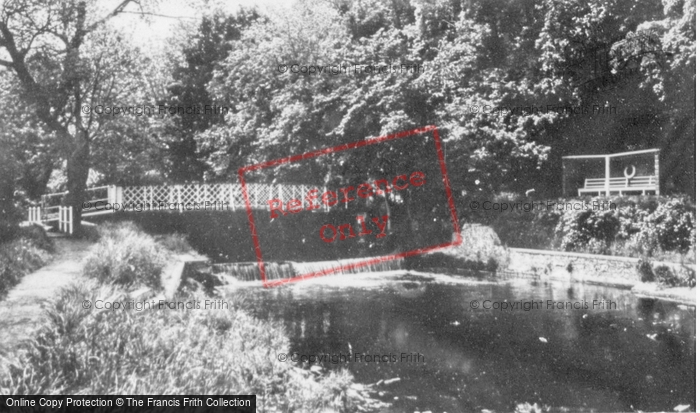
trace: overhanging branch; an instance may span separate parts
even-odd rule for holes
[[[100,25],[104,23],[111,18],[123,12],[124,8],[131,3],[136,1],[133,0],[124,0],[111,12],[104,17],[98,20],[86,28],[87,33],[96,29]]]

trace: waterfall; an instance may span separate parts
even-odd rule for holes
[[[387,257],[377,257],[375,258],[366,258],[308,262],[273,262],[265,263],[266,279],[271,280],[297,277],[301,275],[333,270],[332,274],[350,274],[399,270],[403,269],[403,258],[391,259]],[[215,274],[221,274],[233,277],[241,281],[251,281],[260,280],[258,262],[241,262],[239,263],[226,263],[212,264],[212,269]],[[349,268],[342,268],[367,260],[378,261],[368,265]]]

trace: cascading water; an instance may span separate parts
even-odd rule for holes
[[[272,280],[297,277],[301,275],[333,270],[332,274],[350,274],[399,270],[403,269],[403,258],[391,259],[383,257],[376,257],[377,262],[363,266],[351,267],[353,264],[369,260],[367,258],[309,262],[277,262],[265,263],[266,279]],[[261,280],[257,262],[243,262],[241,263],[226,263],[212,264],[213,273],[233,277],[241,281],[250,281]]]

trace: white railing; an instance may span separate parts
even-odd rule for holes
[[[87,216],[124,211],[148,211],[153,210],[170,211],[175,210],[181,212],[204,209],[217,211],[246,209],[246,205],[241,185],[237,183],[223,184],[195,184],[121,187],[117,186],[101,186],[86,189],[86,199],[83,204],[82,215]],[[297,199],[305,203],[305,198],[310,190],[318,190],[315,201],[326,210],[330,209],[320,201],[326,188],[302,185],[267,184],[250,183],[246,187],[251,209],[269,209],[268,200],[279,199],[286,205],[291,199]],[[67,192],[44,194],[41,199],[41,207],[30,207],[29,214],[29,222],[64,221],[61,214],[64,208],[61,204]],[[193,206],[199,204],[199,209]],[[194,207],[189,209],[188,204]]]
[[[59,219],[59,209],[62,205],[63,198],[69,193],[65,191],[63,192],[42,195],[41,200],[41,217],[42,221],[55,221]],[[95,206],[98,201],[108,202],[110,199],[110,191],[113,191],[117,187],[111,186],[99,186],[99,187],[86,188],[86,199],[84,203],[83,214],[96,211]]]
[[[71,234],[73,233],[73,213],[72,206],[65,207],[63,206],[59,206],[58,211],[59,217],[58,222],[59,220],[59,231],[64,232]]]
[[[35,206],[37,207],[29,207],[28,210],[28,220],[26,220],[30,223],[36,223],[40,224],[42,221],[41,211],[41,207]]]
[[[237,184],[187,184],[181,185],[144,186],[136,187],[116,187],[114,201],[122,205],[139,205],[145,210],[162,209],[161,204],[175,204],[181,210],[186,204],[199,205],[204,208],[208,205],[217,210],[232,210],[245,209],[246,205],[241,185]],[[276,185],[251,183],[246,185],[249,202],[252,209],[269,209],[268,201],[272,199],[280,199],[285,204],[292,199],[303,200],[309,190],[315,189],[319,190],[317,200],[318,204],[324,189],[305,185]],[[215,206],[223,204],[223,208]]]

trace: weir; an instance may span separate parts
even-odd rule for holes
[[[267,280],[273,280],[291,278],[306,274],[334,269],[338,271],[331,274],[352,274],[374,272],[390,271],[403,269],[403,259],[401,258],[383,261],[364,266],[340,270],[344,266],[368,260],[368,258],[362,258],[358,259],[351,259],[308,262],[289,262],[291,261],[265,263],[265,271]],[[233,277],[241,281],[255,281],[260,280],[259,268],[257,262],[240,262],[238,263],[224,263],[212,264],[212,269],[214,273]]]

